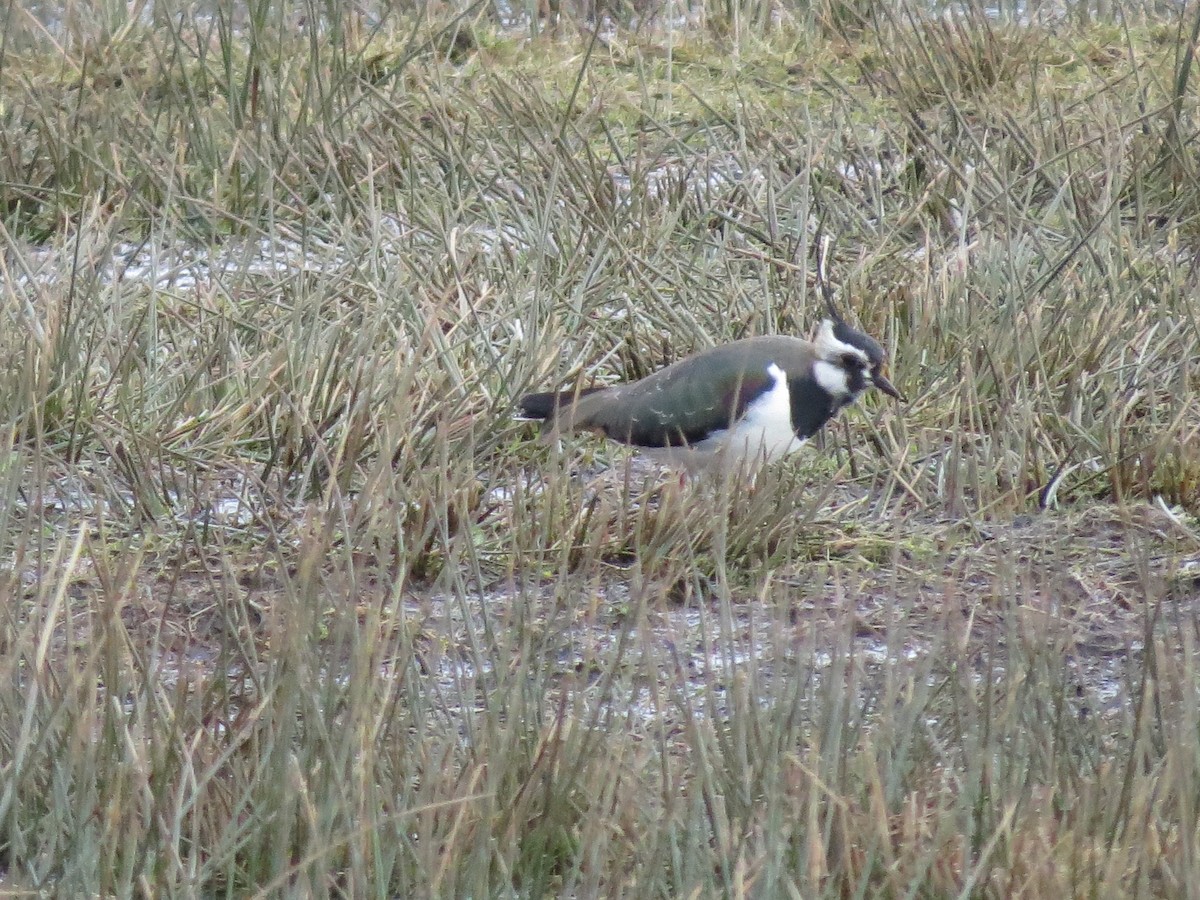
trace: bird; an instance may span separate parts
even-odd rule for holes
[[[799,449],[841,410],[872,386],[903,403],[905,399],[884,374],[886,355],[880,343],[848,325],[827,293],[828,316],[822,320],[813,341],[790,336],[770,335],[742,339],[694,353],[640,380],[616,385],[526,394],[518,400],[519,419],[542,421],[544,429],[561,433],[589,430],[636,448],[669,464],[681,463],[689,472],[710,468],[715,459],[754,467],[777,460]]]

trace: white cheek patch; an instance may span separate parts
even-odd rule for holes
[[[836,399],[842,399],[850,396],[851,392],[848,382],[848,374],[842,367],[823,360],[819,360],[813,364],[813,375],[818,384],[829,394]]]
[[[824,319],[820,325],[815,343],[818,351],[818,357],[822,359],[829,359],[846,355],[852,355],[859,358],[868,366],[870,361],[866,354],[859,348],[846,343],[838,339],[834,333],[834,323],[828,319]]]

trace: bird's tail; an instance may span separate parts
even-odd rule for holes
[[[561,410],[569,408],[579,398],[607,389],[603,387],[594,387],[561,392],[544,392],[525,395],[518,402],[519,418],[524,419],[546,421],[553,419]]]

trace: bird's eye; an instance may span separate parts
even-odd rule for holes
[[[843,367],[848,370],[852,370],[856,368],[862,368],[864,364],[860,358],[853,354],[843,354],[841,362]]]

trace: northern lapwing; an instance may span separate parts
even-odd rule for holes
[[[797,450],[843,408],[872,386],[903,402],[903,397],[884,375],[885,352],[877,341],[847,324],[827,295],[829,317],[822,321],[814,341],[785,336],[767,336],[743,339],[694,354],[633,383],[568,391],[527,394],[518,401],[522,418],[540,421],[563,432],[591,430],[695,470],[708,467],[717,456],[737,465],[767,463]]]

